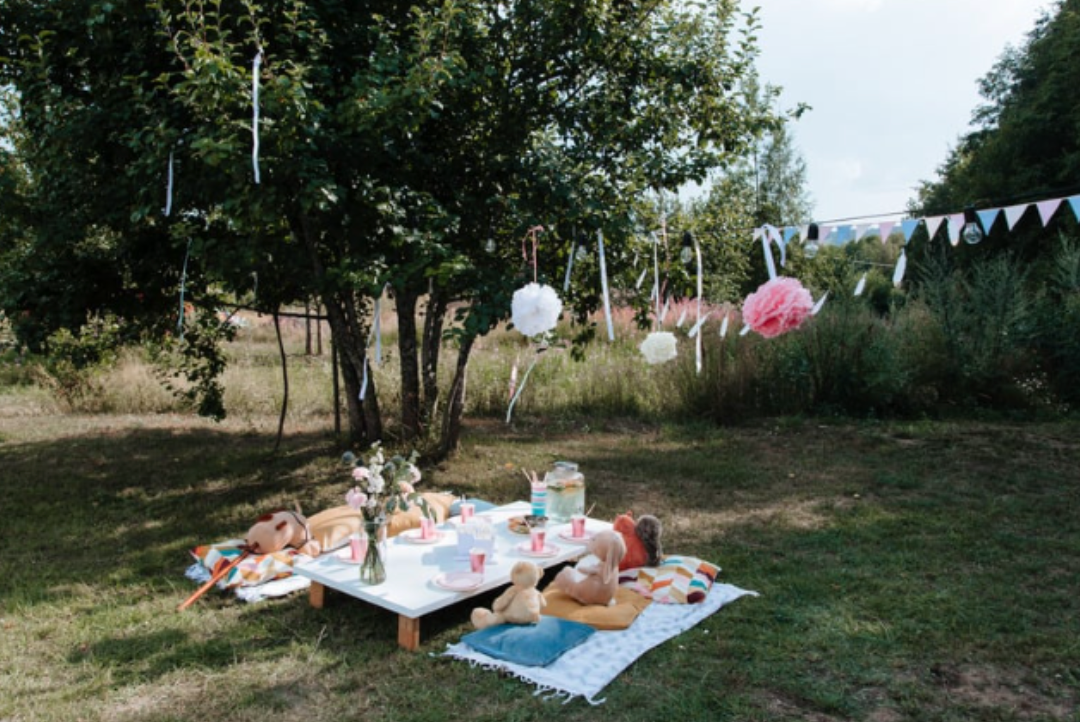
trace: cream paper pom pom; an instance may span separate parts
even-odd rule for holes
[[[655,332],[649,334],[639,347],[647,363],[655,365],[675,359],[677,355],[677,343],[674,334],[667,332]]]
[[[562,310],[562,303],[554,289],[547,285],[530,283],[514,293],[512,301],[512,323],[517,330],[528,337],[541,335],[555,328]]]

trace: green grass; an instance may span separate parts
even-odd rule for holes
[[[469,602],[426,618],[421,653],[398,650],[394,615],[332,594],[323,610],[310,609],[304,594],[247,606],[214,590],[184,614],[174,609],[195,587],[182,576],[190,546],[242,534],[259,512],[298,500],[308,512],[339,503],[348,483],[336,462],[339,452],[325,420],[293,423],[281,454],[271,456],[276,419],[251,417],[218,425],[184,416],[36,416],[32,423],[0,406],[0,494],[5,512],[0,534],[0,720],[436,720],[465,715],[480,720],[612,719],[791,720],[1075,720],[1080,696],[1080,452],[1076,424],[912,423],[852,424],[791,419],[725,430],[703,425],[651,425],[611,419],[555,423],[523,414],[511,428],[496,421],[471,421],[459,454],[425,473],[425,486],[509,501],[525,495],[520,468],[546,469],[554,459],[575,459],[586,473],[595,514],[609,518],[629,508],[662,518],[665,550],[697,555],[721,563],[723,580],[762,593],[735,602],[693,629],[643,656],[605,690],[606,705],[546,703],[521,682],[437,656],[468,629]]]

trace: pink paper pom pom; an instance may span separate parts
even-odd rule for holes
[[[794,278],[778,277],[763,284],[745,299],[742,310],[743,320],[753,330],[765,337],[770,338],[780,335],[798,327],[810,314],[813,307],[812,295]]]

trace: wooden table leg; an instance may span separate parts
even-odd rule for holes
[[[399,614],[398,639],[399,646],[410,651],[415,651],[419,648],[420,640],[420,618],[410,618]]]
[[[325,586],[321,583],[314,581],[312,581],[309,587],[309,604],[314,608],[319,609],[323,608],[325,599]]]

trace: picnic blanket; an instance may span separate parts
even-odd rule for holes
[[[292,573],[293,563],[310,559],[290,548],[273,554],[250,555],[215,585],[222,590],[233,589],[237,597],[247,602],[255,602],[272,597],[283,596],[308,587],[311,580]],[[229,563],[243,552],[243,540],[238,539],[196,547],[189,552],[195,561],[185,572],[185,577],[200,583],[208,581],[219,566]]]
[[[757,593],[730,585],[717,583],[712,588],[705,600],[696,604],[652,604],[640,614],[631,626],[624,630],[598,632],[545,667],[524,666],[490,657],[462,643],[449,645],[443,655],[466,661],[486,669],[504,671],[536,686],[536,694],[549,694],[569,701],[582,696],[592,705],[603,703],[597,696],[612,680],[645,652],[694,626],[727,604],[745,595],[757,596]]]

